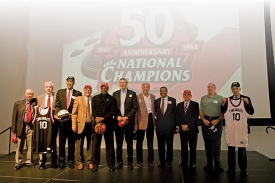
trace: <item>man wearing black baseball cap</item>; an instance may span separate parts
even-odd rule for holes
[[[81,92],[74,89],[73,88],[73,87],[75,83],[75,78],[72,76],[68,76],[66,80],[66,86],[68,86],[64,89],[61,89],[57,91],[55,104],[55,113],[54,118],[58,120],[59,126],[59,169],[64,169],[66,165],[65,156],[65,147],[67,137],[68,139],[68,164],[71,169],[75,167],[74,164],[75,142],[76,139],[74,131],[72,129],[72,124],[71,117],[65,120],[61,120],[57,115],[58,112],[63,109],[67,110],[70,114],[72,113],[73,105],[74,101],[77,96],[82,96]]]
[[[231,85],[231,90],[233,95],[228,98],[223,98],[223,104],[222,111],[224,115],[225,119],[225,133],[226,143],[228,146],[228,163],[229,169],[225,172],[228,174],[234,174],[235,172],[236,161],[235,154],[235,148],[238,147],[238,162],[241,172],[241,176],[247,176],[248,174],[246,171],[247,167],[247,163],[246,148],[248,144],[248,140],[249,126],[247,115],[253,115],[254,109],[252,105],[251,100],[248,96],[240,95],[241,88],[240,87],[240,83],[234,81]]]

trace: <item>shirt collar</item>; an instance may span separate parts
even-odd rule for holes
[[[127,87],[124,91],[120,90],[122,94],[123,93],[127,93]]]
[[[237,97],[234,95],[233,94],[233,99],[240,99],[240,93]]]

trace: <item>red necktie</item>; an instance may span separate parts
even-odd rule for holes
[[[163,97],[162,101],[161,110],[163,115],[164,113],[164,99]]]
[[[66,106],[68,110],[70,103],[70,90],[68,90],[66,101],[67,102],[67,106]]]
[[[26,119],[29,124],[31,121],[32,115],[31,108],[31,104],[29,101],[28,105],[27,114],[27,119]]]
[[[51,107],[51,104],[50,95],[48,95],[47,107]]]

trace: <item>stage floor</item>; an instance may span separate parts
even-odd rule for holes
[[[101,162],[98,172],[92,172],[87,166],[82,170],[66,168],[62,170],[51,168],[50,162],[47,162],[45,170],[39,170],[38,159],[38,155],[34,155],[34,161],[36,168],[24,167],[18,170],[14,170],[14,154],[4,155],[0,156],[0,182],[7,183],[15,183],[19,182],[36,183],[45,182],[49,183],[70,182],[89,182],[102,183],[109,182],[152,183],[275,183],[275,161],[271,161],[266,157],[254,151],[247,151],[248,161],[248,177],[240,177],[240,169],[237,169],[235,175],[227,175],[226,173],[206,172],[202,169],[206,162],[205,151],[197,151],[197,162],[195,170],[191,171],[192,170],[183,171],[179,168],[180,156],[180,150],[174,150],[174,160],[171,169],[165,168],[158,168],[157,166],[159,163],[157,150],[155,150],[155,157],[154,168],[148,168],[146,162],[143,168],[138,168],[134,162],[134,170],[127,170],[126,152],[124,149],[124,168],[111,172],[109,170],[106,164],[105,155],[105,149],[102,149]],[[222,164],[225,171],[227,168],[227,151],[221,151],[221,158]],[[144,163],[146,160],[147,151],[144,151]],[[48,154],[48,161],[50,159]]]

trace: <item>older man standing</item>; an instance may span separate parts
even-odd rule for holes
[[[57,91],[56,97],[55,108],[55,113],[54,118],[58,120],[59,122],[59,169],[64,169],[66,165],[65,156],[65,148],[67,137],[68,139],[68,162],[69,168],[73,169],[75,167],[74,163],[75,143],[76,138],[75,135],[74,131],[72,129],[72,124],[71,117],[65,120],[61,120],[57,115],[58,112],[63,109],[67,110],[70,114],[72,113],[73,105],[74,101],[77,96],[82,96],[81,92],[74,89],[73,87],[75,83],[75,78],[72,76],[68,76],[66,80],[66,85],[68,86],[64,89],[61,89]]]
[[[106,149],[106,157],[108,168],[109,166],[109,171],[111,172],[115,171],[115,162],[114,141],[113,133],[114,129],[114,118],[113,118],[116,114],[117,106],[117,102],[115,98],[108,93],[109,87],[108,83],[104,82],[102,83],[101,84],[101,93],[93,97],[92,107],[93,111],[93,116],[95,120],[96,124],[100,122],[105,124],[106,126],[106,132],[104,133],[104,137]],[[93,161],[94,167],[93,172],[94,172],[98,171],[98,167],[100,163],[100,151],[102,136],[102,134],[99,134],[95,133],[94,136],[94,141],[93,150],[94,154]]]
[[[217,94],[216,91],[216,87],[214,83],[208,83],[207,88],[208,94],[203,96],[202,97],[200,103],[200,116],[203,123],[202,124],[202,132],[205,145],[205,149],[207,158],[207,163],[205,167],[204,165],[204,171],[209,171],[213,169],[213,159],[214,157],[215,169],[218,172],[223,172],[223,169],[221,165],[220,158],[221,141],[222,127],[222,122],[223,116],[221,112],[221,108],[223,103],[223,97]]]
[[[146,132],[147,141],[148,155],[147,161],[148,165],[148,167],[152,168],[154,167],[153,163],[154,159],[153,142],[154,138],[155,114],[155,107],[154,103],[155,97],[154,95],[149,93],[150,89],[150,84],[148,83],[143,83],[141,87],[142,91],[142,93],[138,94],[137,97],[139,108],[136,113],[135,120],[135,130],[137,134],[136,152],[137,156],[137,163],[139,168],[142,168],[143,164],[143,143],[145,132]]]
[[[76,134],[77,132],[76,143],[76,158],[77,166],[78,170],[82,170],[84,167],[84,155],[83,151],[84,139],[86,136],[87,143],[86,162],[89,169],[93,169],[92,158],[92,137],[93,133],[92,124],[93,120],[92,115],[92,99],[91,95],[92,91],[92,86],[88,84],[85,84],[83,92],[84,92],[84,96],[80,96],[76,97],[76,98],[73,105],[72,114],[72,129]]]
[[[37,97],[37,105],[42,108],[51,107],[52,109],[53,114],[55,109],[54,107],[56,96],[54,92],[53,91],[53,83],[50,81],[48,81],[44,83],[44,89],[46,93],[41,95]],[[51,166],[54,168],[58,168],[58,166],[56,163],[57,152],[56,151],[56,140],[58,132],[58,125],[56,122],[52,124],[52,133],[51,146],[52,150],[51,155]],[[40,167],[38,168],[42,170],[45,169],[46,158],[46,154],[40,154],[40,159],[39,161]]]
[[[227,98],[223,98],[225,103],[223,107],[223,111],[225,119],[225,139],[228,146],[228,163],[229,169],[225,172],[228,174],[234,174],[235,172],[236,165],[235,148],[238,147],[238,162],[242,177],[243,176],[248,176],[247,170],[247,161],[246,148],[248,145],[248,115],[254,115],[254,110],[250,97],[246,96],[240,94],[241,90],[239,82],[233,82],[231,85],[231,90],[234,95]]]
[[[18,141],[16,150],[15,159],[15,165],[14,169],[17,170],[21,168],[22,166],[23,148],[24,150],[25,141],[27,142],[26,147],[27,145],[27,157],[26,162],[27,166],[34,167],[33,160],[33,156],[32,152],[33,148],[33,134],[34,128],[32,123],[34,116],[34,107],[37,103],[37,102],[36,98],[33,98],[34,94],[33,90],[31,89],[26,89],[25,94],[25,99],[15,102],[13,110],[12,119],[12,124],[11,131],[18,137]]]
[[[135,114],[138,108],[138,104],[136,94],[134,91],[130,90],[127,88],[128,84],[128,82],[126,78],[121,78],[119,81],[120,90],[117,91],[112,94],[116,98],[117,102],[117,121],[115,124],[115,131],[117,147],[117,160],[118,164],[116,168],[119,169],[123,167],[122,149],[124,138],[124,134],[127,145],[128,163],[128,168],[129,170],[133,170],[133,165],[132,167],[133,159],[133,135],[135,119]]]

